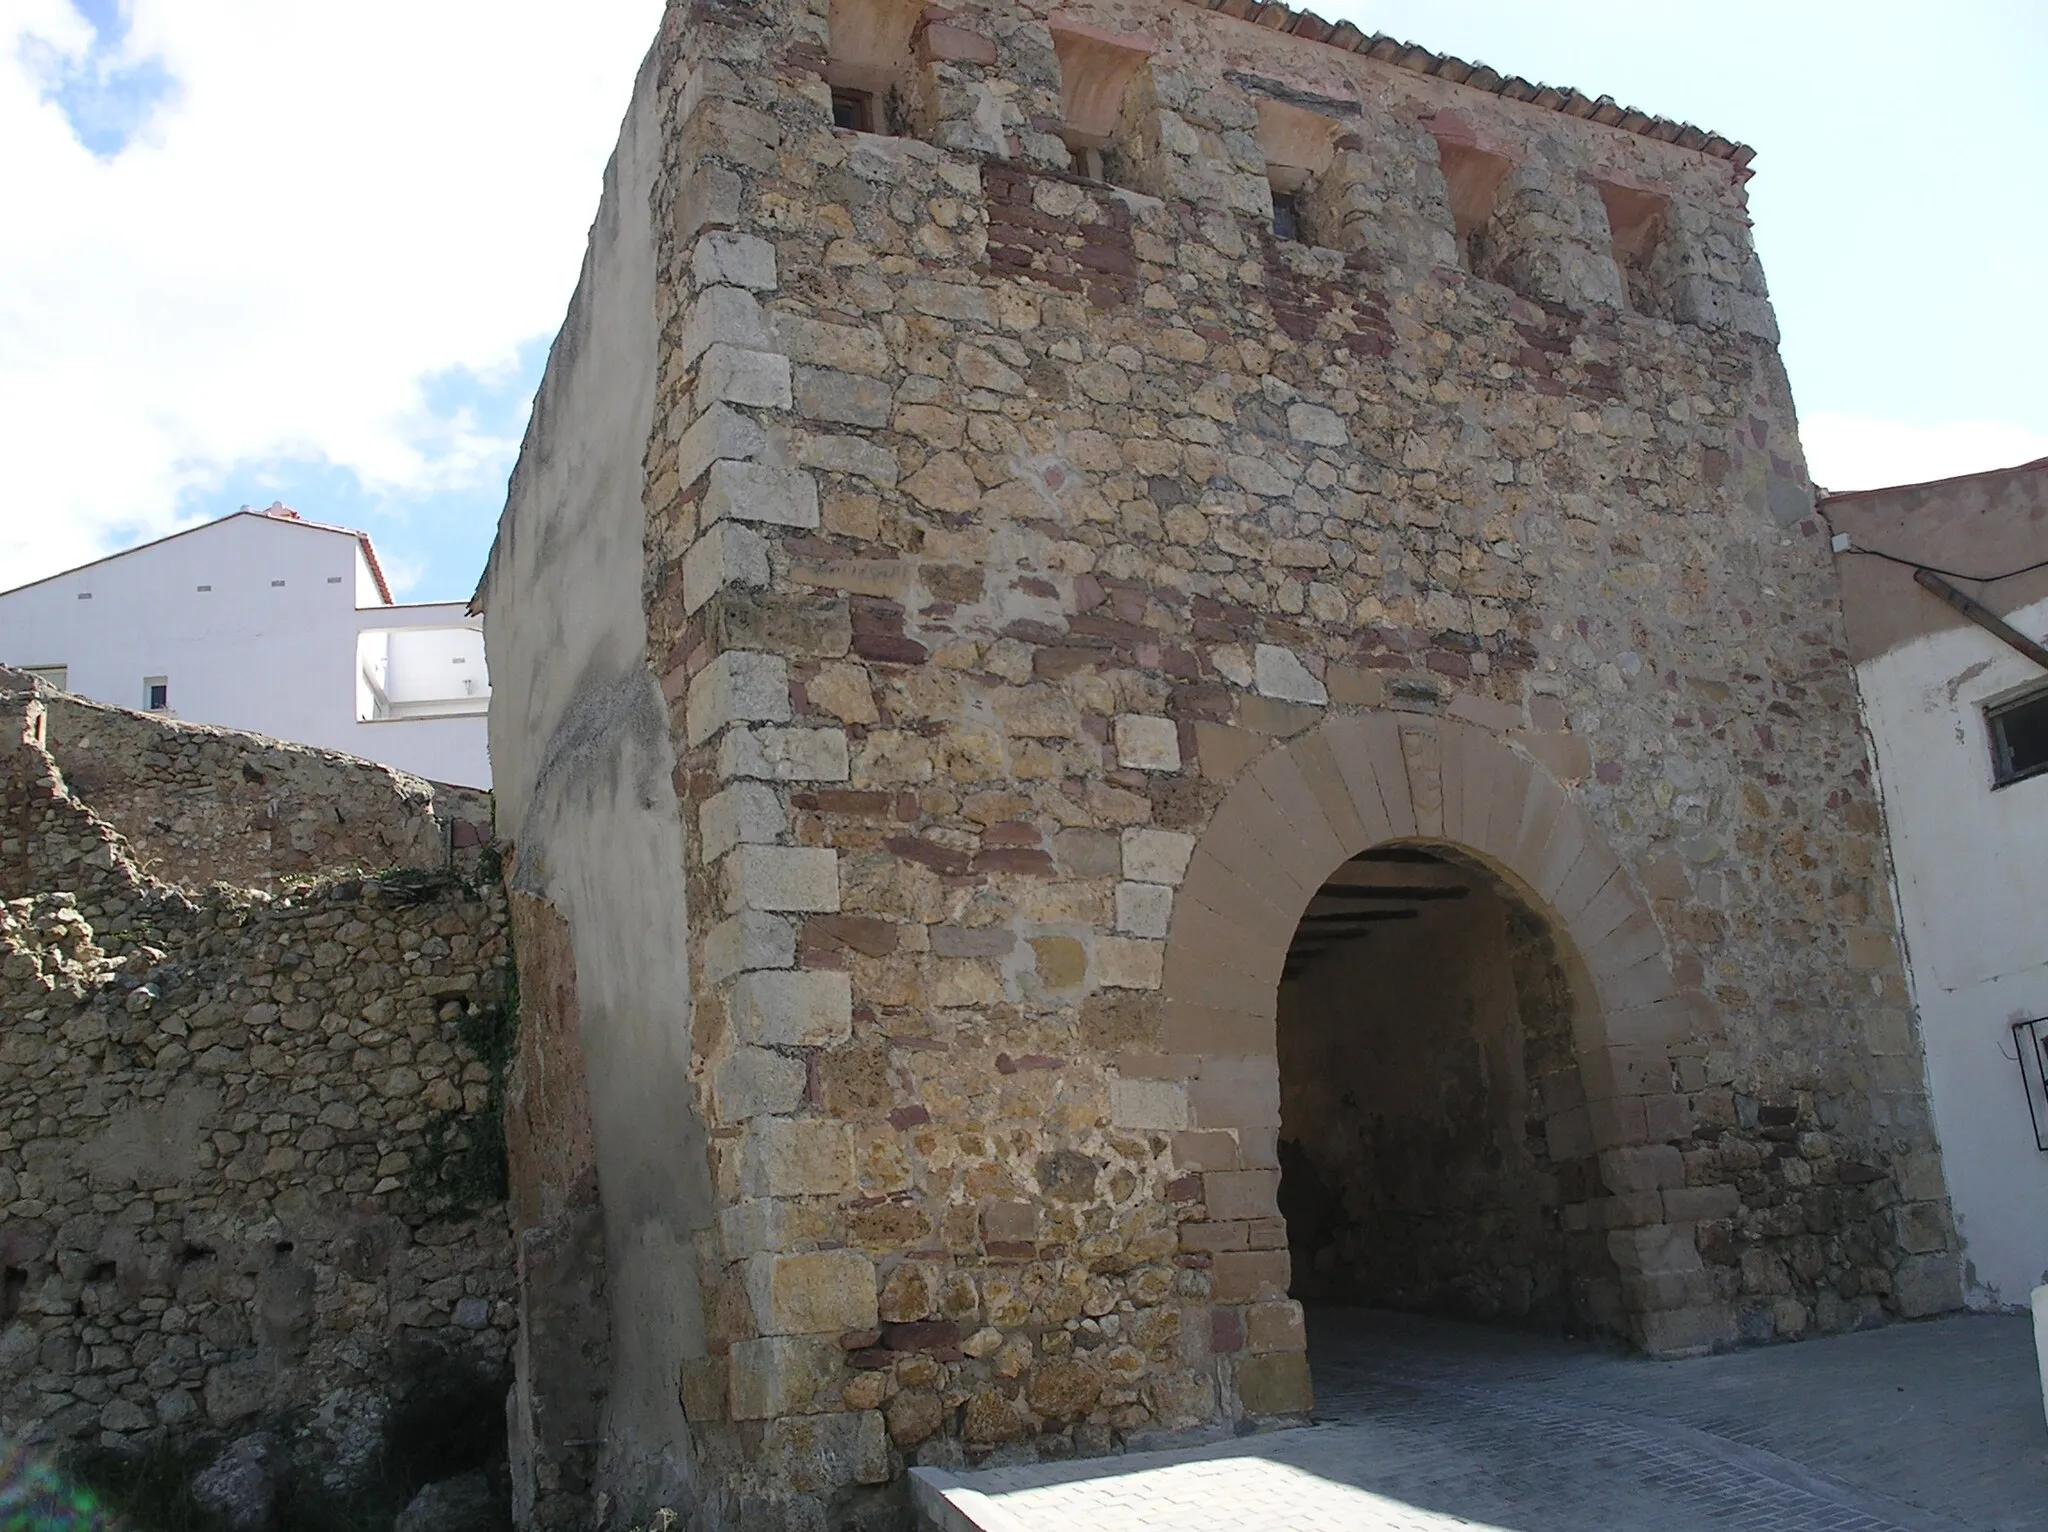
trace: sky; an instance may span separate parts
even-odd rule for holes
[[[280,499],[309,517],[370,530],[402,601],[465,597],[479,577],[534,388],[575,282],[603,171],[662,0],[363,0],[339,9],[302,0],[0,0],[0,589],[188,524]],[[1940,8],[1878,0],[1721,0],[1709,6],[1647,6],[1631,0],[1328,0],[1318,12],[1528,77],[1693,122],[1758,147],[1751,204],[1815,479],[1833,489],[1913,481],[2048,457],[2048,304],[2040,292],[2048,225],[2036,154],[2048,137],[2048,7],[2035,0],[1950,0]]]

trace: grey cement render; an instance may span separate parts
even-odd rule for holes
[[[517,850],[514,890],[550,901],[572,927],[606,1239],[605,1285],[614,1335],[632,1337],[612,1358],[599,1480],[623,1506],[688,1506],[696,1501],[674,1363],[705,1351],[691,1234],[713,1216],[702,1127],[691,1113],[684,839],[665,709],[649,665],[644,617],[636,601],[643,565],[642,459],[652,430],[656,380],[655,245],[649,210],[660,150],[653,57],[643,64],[606,183],[580,282],[545,372],[485,579],[485,630],[502,685],[490,716],[501,829]]]

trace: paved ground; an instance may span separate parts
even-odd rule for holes
[[[1310,1334],[1318,1398],[1317,1425],[1206,1448],[957,1476],[940,1511],[929,1479],[919,1496],[947,1532],[1447,1532],[1455,1527],[1528,1532],[2035,1532],[2048,1528],[2048,1442],[2027,1319],[1968,1316],[1670,1364],[1628,1359],[1566,1342],[1399,1316],[1344,1310],[1311,1313]]]

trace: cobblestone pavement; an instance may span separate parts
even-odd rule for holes
[[[2024,1532],[2048,1529],[2048,1441],[2026,1319],[1969,1316],[1675,1363],[1651,1363],[1557,1340],[1360,1310],[1310,1313],[1318,1404],[1315,1426],[1203,1447],[1095,1461],[923,1476],[919,1499],[943,1532],[1207,1532],[1441,1532],[1465,1527],[1508,1532]]]

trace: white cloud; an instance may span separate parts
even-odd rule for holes
[[[84,61],[93,36],[65,0],[16,0],[0,34],[0,368],[0,587],[37,577],[169,525],[181,490],[218,481],[231,465],[291,457],[325,458],[380,490],[432,490],[502,475],[513,443],[426,407],[422,380],[462,369],[503,382],[514,372],[518,343],[552,333],[565,309],[635,71],[660,22],[661,0],[414,0],[366,0],[341,10],[266,0],[135,0],[125,60],[161,59],[175,89],[120,154],[95,158],[45,93],[51,58]]]
[[[2017,465],[2048,456],[2048,435],[2002,422],[1970,421],[1925,425],[1822,411],[1802,419],[1800,432],[1813,481],[1831,490],[1865,489],[1917,483]]]

